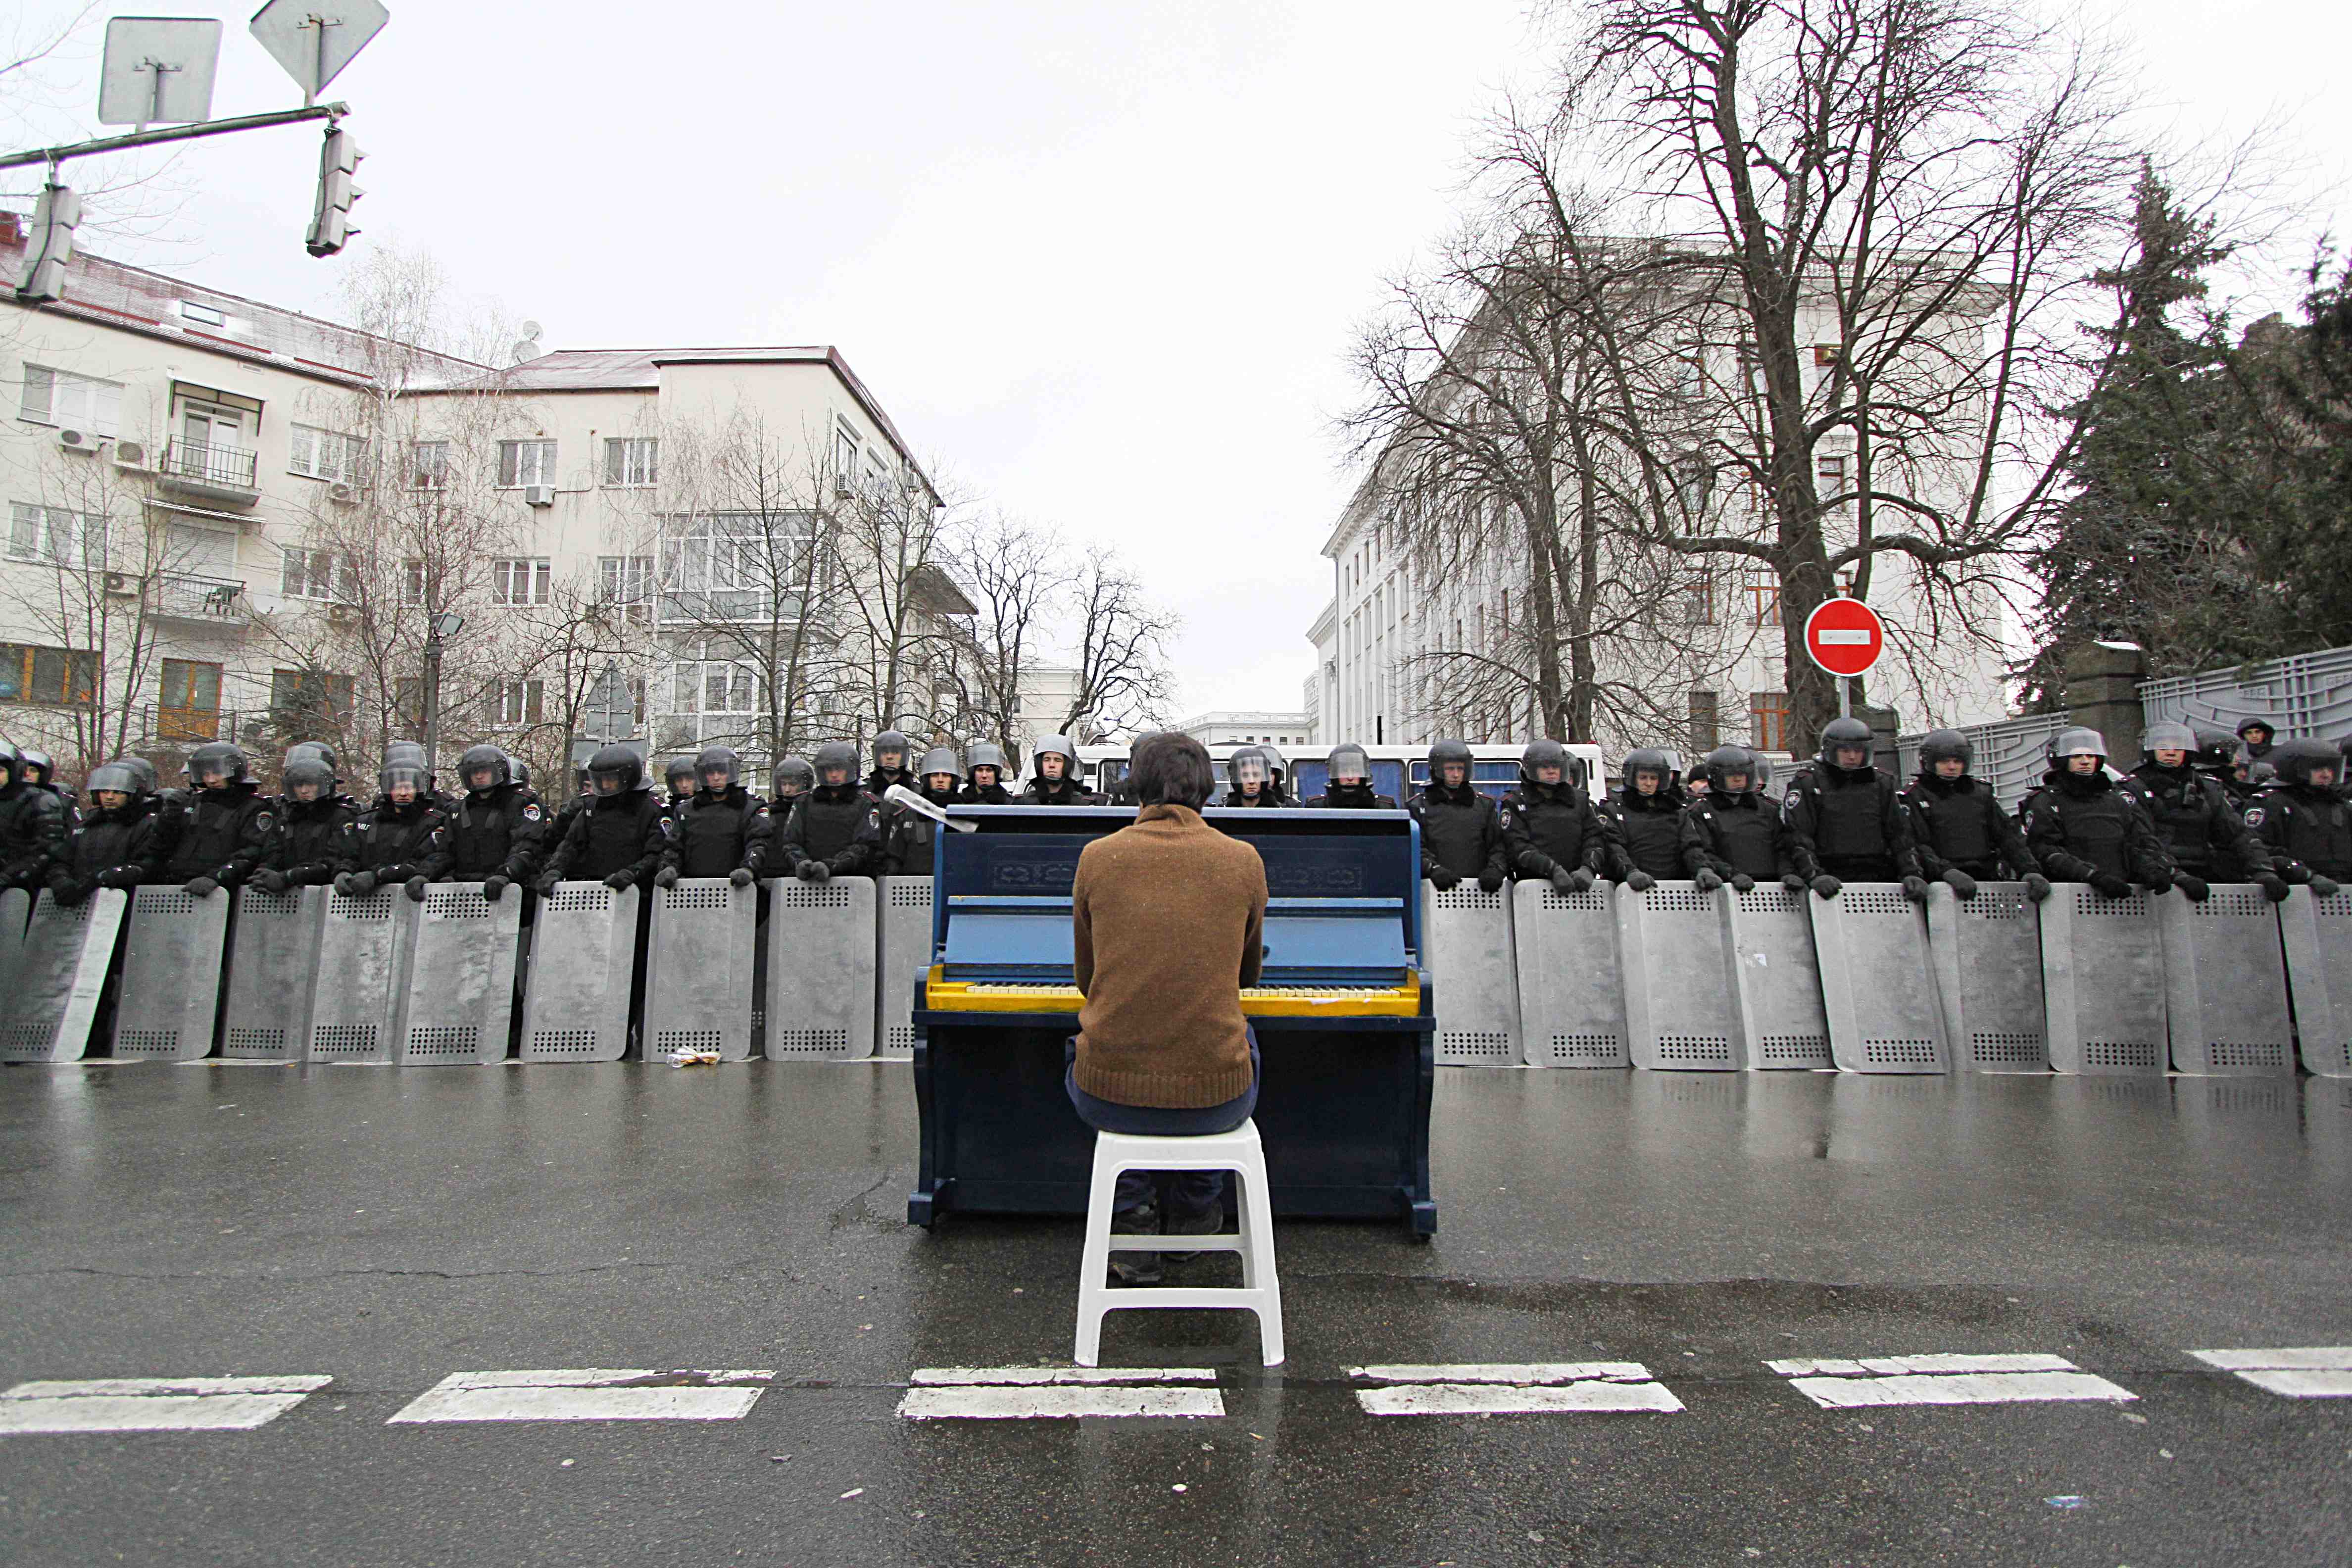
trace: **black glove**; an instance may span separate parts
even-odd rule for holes
[[[1736,893],[1745,894],[1753,890],[1756,886],[1756,881],[1754,878],[1743,872],[1735,872],[1730,879],[1730,884]]]
[[[2030,900],[2036,903],[2046,900],[2053,890],[2052,882],[2045,877],[2036,872],[2028,872],[2023,879],[2026,894]]]
[[[1565,895],[1575,891],[1573,874],[1570,868],[1556,865],[1549,874],[1549,879],[1556,890]]]
[[[1972,899],[1978,891],[1976,880],[1967,873],[1956,868],[1946,869],[1941,879],[1952,890],[1958,898],[1964,900]]]
[[[1505,879],[1503,872],[1491,868],[1481,871],[1477,879],[1477,884],[1481,891],[1490,894],[1498,892],[1504,884]]]
[[[405,882],[404,889],[408,898],[413,901],[422,902],[425,899],[428,884],[427,879],[421,875],[409,878]]]
[[[482,886],[483,896],[487,901],[498,901],[511,884],[509,879],[502,875],[493,874],[486,879]]]
[[[1452,890],[1459,885],[1461,879],[1459,875],[1445,868],[1441,867],[1428,873],[1428,880],[1439,890]]]
[[[1782,871],[1780,875],[1780,885],[1793,893],[1802,893],[1805,889],[1805,880],[1803,872],[1794,871]]]
[[[127,865],[109,868],[100,871],[96,879],[100,887],[110,889],[129,889],[136,887],[142,879],[142,872],[138,867]]]
[[[2273,902],[2284,902],[2291,890],[2287,882],[2274,872],[2266,871],[2253,878],[2256,884],[2261,887],[2266,898]]]
[[[2308,885],[2315,897],[2322,898],[2331,897],[2340,890],[2340,884],[2333,879],[2313,874]]]
[[[50,892],[55,902],[68,908],[75,907],[86,900],[92,889],[89,883],[68,880],[51,885]]]
[[[626,870],[617,870],[607,875],[603,880],[604,886],[615,891],[624,890],[636,884],[636,874]]]
[[[536,885],[537,891],[542,895],[551,895],[558,888],[563,879],[562,872],[556,870],[550,870],[543,874]]]
[[[1579,866],[1570,872],[1570,890],[1576,892],[1586,892],[1591,890],[1599,880],[1596,874],[1590,867]]]
[[[254,880],[256,885],[265,891],[274,894],[280,894],[286,891],[289,886],[289,880],[285,873],[275,868],[265,868],[257,872]]]
[[[810,859],[803,861],[796,870],[796,874],[803,881],[814,884],[820,884],[829,881],[830,870],[826,864],[821,860]]]
[[[666,866],[656,871],[653,879],[655,887],[667,889],[675,887],[679,879],[678,870],[675,868]]]
[[[352,889],[353,896],[363,897],[372,894],[378,885],[379,873],[367,870],[362,870],[352,874]]]
[[[754,874],[749,868],[740,867],[730,872],[729,880],[733,887],[741,888],[751,886],[755,879]]]
[[[353,873],[338,873],[333,879],[333,887],[339,895],[349,897],[357,896]]]
[[[1711,894],[1724,885],[1723,879],[1711,868],[1702,868],[1695,874],[1694,880],[1696,887],[1702,892]]]
[[[1929,890],[1929,883],[1923,878],[1916,875],[1903,878],[1902,884],[1906,896],[1916,903],[1923,904],[1927,901]]]
[[[1635,892],[1645,892],[1655,886],[1656,879],[1645,871],[1634,868],[1626,875],[1624,886]]]
[[[416,868],[404,863],[399,863],[378,868],[373,874],[374,882],[381,885],[387,885],[395,881],[404,881],[416,874]]]
[[[1811,890],[1823,900],[1834,899],[1842,889],[1842,882],[1834,876],[1823,873],[1814,877],[1811,882]]]
[[[2190,902],[2202,903],[2209,899],[2210,891],[2209,883],[2205,880],[2185,873],[2176,872],[2171,884],[2181,891]]]
[[[184,890],[191,896],[201,899],[207,897],[219,889],[220,883],[210,876],[199,876],[189,880],[184,886]]]
[[[2122,876],[2095,871],[2086,879],[2094,890],[2105,897],[2120,899],[2129,896],[2132,891],[2131,884]]]

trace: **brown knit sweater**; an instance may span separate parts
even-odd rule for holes
[[[1073,905],[1076,984],[1084,994],[1075,1066],[1076,1086],[1101,1100],[1143,1108],[1197,1109],[1221,1104],[1243,1095],[1252,1082],[1247,1037],[1237,990],[1257,983],[1267,894],[1264,866],[1255,847],[1209,826],[1190,808],[1165,805],[1142,806],[1133,825],[1084,847],[1076,874]]]

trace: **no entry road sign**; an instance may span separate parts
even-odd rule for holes
[[[1822,669],[1835,677],[1858,677],[1868,671],[1881,657],[1885,644],[1884,626],[1878,615],[1864,603],[1852,598],[1834,597],[1822,602],[1809,616],[1804,630],[1804,644],[1809,656]]]

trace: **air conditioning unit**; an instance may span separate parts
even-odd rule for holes
[[[360,498],[360,487],[346,481],[336,481],[330,484],[327,492],[330,500],[338,503],[348,505],[356,503]]]
[[[527,504],[533,507],[548,507],[552,505],[556,496],[556,488],[551,485],[534,485],[524,488],[524,499]]]
[[[109,571],[105,574],[104,582],[105,592],[110,595],[129,596],[137,594],[136,583],[129,573]]]
[[[114,461],[119,468],[144,471],[152,467],[149,452],[145,443],[133,440],[117,440],[114,448]]]
[[[845,475],[836,477],[834,487],[834,494],[836,500],[855,500],[858,491],[854,478]]]
[[[59,428],[55,433],[56,443],[63,448],[87,452],[95,450],[99,444],[99,437],[91,433],[71,428]]]

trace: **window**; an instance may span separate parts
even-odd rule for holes
[[[424,682],[421,677],[400,677],[395,679],[392,701],[394,730],[399,733],[413,736],[421,735],[425,728]]]
[[[815,531],[811,513],[721,512],[668,519],[663,541],[662,586],[674,606],[664,614],[711,619],[765,618],[772,594],[789,593],[805,582],[814,565],[810,556]],[[775,606],[781,614],[797,614],[797,606],[788,602]]]
[[[415,489],[437,490],[446,488],[449,468],[449,444],[446,440],[415,441],[410,445],[409,488]]]
[[[532,486],[552,486],[555,482],[557,443],[551,439],[503,440],[499,444],[498,488],[518,488]]]
[[[1842,343],[1816,343],[1812,348],[1812,357],[1814,365],[1819,368],[1826,368],[1837,365],[1842,359]]]
[[[309,426],[290,426],[289,471],[295,474],[331,481],[358,483],[364,442],[359,437]]]
[[[110,438],[118,433],[122,384],[27,363],[24,367],[19,417],[27,421],[87,431]]]
[[[605,556],[599,559],[598,603],[603,605],[621,607],[625,619],[642,621],[650,617],[652,593],[652,558],[648,556]]]
[[[494,604],[505,605],[540,605],[548,604],[551,597],[551,562],[547,558],[493,559],[491,564],[491,597]]]
[[[542,721],[544,682],[539,679],[500,683],[497,694],[497,724],[502,728],[516,728],[539,724]]]
[[[1815,462],[1817,487],[1822,500],[1832,504],[1842,504],[1846,488],[1847,465],[1844,456],[1817,456]]]
[[[1689,691],[1687,700],[1688,721],[1693,748],[1702,752],[1714,749],[1721,743],[1717,692],[1711,690],[1694,689]]]
[[[16,501],[12,506],[5,552],[10,559],[58,565],[103,566],[107,556],[107,518]]]
[[[856,474],[860,445],[857,437],[845,425],[837,423],[835,437],[835,468],[837,478],[845,484],[853,482]]]
[[[225,313],[216,308],[192,300],[183,300],[178,304],[179,314],[185,320],[207,326],[221,327],[226,325]]]
[[[1778,576],[1768,569],[1750,569],[1747,588],[1750,601],[1754,626],[1759,628],[1779,626],[1781,623],[1780,602],[1780,585]]]
[[[651,487],[658,482],[658,440],[653,437],[607,438],[605,442],[604,485],[620,487]]]
[[[689,715],[750,715],[757,710],[757,683],[754,672],[744,666],[716,662],[681,662],[677,668],[675,686],[675,712]]]
[[[282,552],[281,593],[286,596],[343,603],[353,602],[357,596],[356,575],[349,560],[334,550],[288,547]]]
[[[40,646],[0,643],[0,701],[82,707],[91,703],[97,683],[99,661],[97,653]]]
[[[1787,750],[1788,723],[1790,711],[1787,692],[1758,692],[1750,694],[1751,745],[1759,751],[1782,752]]]
[[[421,605],[426,603],[428,576],[426,563],[423,558],[411,557],[404,559],[401,581],[401,603],[407,605]]]
[[[219,700],[223,666],[214,663],[166,658],[163,660],[158,708],[158,738],[166,741],[206,741],[218,739]]]
[[[1668,590],[1664,602],[1665,613],[1663,618],[1665,623],[1686,626],[1704,626],[1715,624],[1714,576],[1711,573],[1702,572],[1685,586]]]

